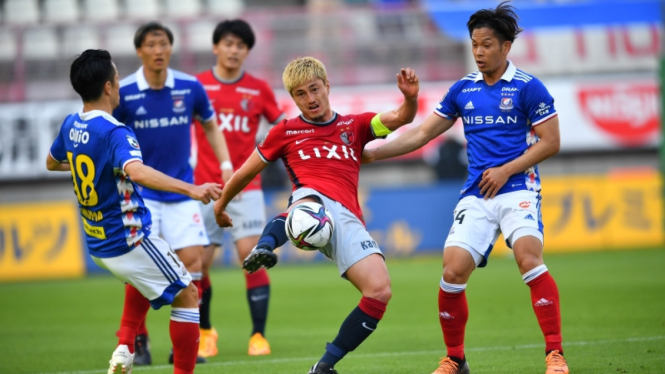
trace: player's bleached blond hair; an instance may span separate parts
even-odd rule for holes
[[[307,56],[309,57],[300,57],[290,62],[285,69],[283,75],[283,83],[286,90],[292,95],[291,90],[315,79],[321,79],[324,83],[327,83],[327,73],[325,67],[322,62],[315,58]]]

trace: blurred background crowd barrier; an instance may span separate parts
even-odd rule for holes
[[[268,81],[289,118],[299,113],[281,84],[281,73],[289,60],[310,54],[324,61],[329,73],[333,109],[343,114],[391,109],[402,99],[393,79],[400,67],[416,68],[422,83],[416,125],[428,116],[451,84],[476,68],[471,53],[466,21],[473,11],[497,5],[499,1],[443,0],[353,0],[0,0],[0,249],[0,280],[81,276],[95,269],[87,257],[69,174],[47,172],[43,161],[64,117],[82,107],[67,79],[72,57],[89,47],[109,49],[123,78],[141,66],[133,48],[133,35],[138,25],[156,18],[174,30],[175,42],[171,67],[193,74],[213,67],[211,34],[216,23],[226,18],[242,17],[251,23],[258,40],[245,65],[248,72]],[[664,44],[662,0],[514,0],[524,31],[517,39],[509,57],[519,68],[540,78],[555,99],[561,127],[561,153],[541,165],[546,252],[663,247],[663,208],[659,150],[662,146],[660,62]],[[369,230],[388,256],[400,256],[440,252],[452,222],[452,213],[467,169],[463,130],[459,121],[453,129],[415,153],[396,159],[362,167],[361,198]],[[284,210],[289,183],[279,165],[271,165],[264,179],[269,217]],[[286,247],[281,250],[282,261],[320,260],[323,256]],[[229,241],[217,260],[221,264],[235,264],[233,244]],[[500,238],[494,254],[510,254]]]

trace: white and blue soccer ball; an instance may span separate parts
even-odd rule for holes
[[[311,202],[298,203],[289,213],[286,220],[285,228],[287,236],[295,247],[305,250],[317,250],[329,243],[334,231],[334,223],[332,217],[327,209],[319,203]]]

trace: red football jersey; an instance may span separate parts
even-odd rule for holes
[[[324,124],[308,122],[301,116],[281,122],[270,130],[266,137],[256,149],[265,162],[273,162],[281,157],[293,185],[293,190],[303,187],[312,188],[331,199],[340,203],[354,214],[362,221],[363,217],[358,198],[358,183],[362,152],[366,144],[376,138],[371,127],[371,120],[377,113],[364,113],[357,115],[343,115],[335,114],[332,120]]]
[[[234,168],[239,168],[248,159],[255,147],[256,137],[262,115],[269,123],[274,124],[279,120],[283,113],[278,106],[273,92],[267,83],[245,72],[239,79],[233,82],[225,82],[218,79],[212,69],[198,74],[197,79],[201,82],[208,95],[216,113],[218,126],[224,134]],[[195,137],[197,148],[197,163],[194,173],[196,183],[222,183],[221,176],[220,164],[205,136],[205,132],[202,126],[195,124]],[[261,188],[260,174],[244,190],[253,190]]]

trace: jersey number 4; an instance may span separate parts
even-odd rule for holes
[[[81,205],[86,206],[95,206],[98,202],[98,195],[94,187],[95,170],[95,166],[92,160],[89,156],[82,154],[77,155],[75,160],[73,160],[73,152],[67,152],[67,155],[72,175],[75,193]]]
[[[459,222],[459,224],[462,224],[465,217],[465,216],[464,212],[468,209],[463,209],[458,212],[455,218],[455,220]]]

